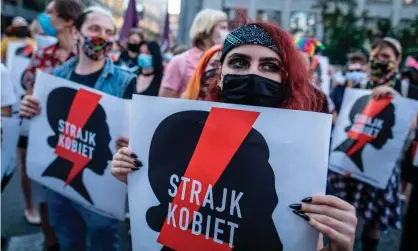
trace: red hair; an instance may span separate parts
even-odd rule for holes
[[[197,100],[199,97],[199,95],[201,87],[201,80],[204,72],[211,58],[217,53],[222,51],[223,46],[221,45],[215,45],[206,52],[205,53],[202,57],[200,61],[187,85],[187,89],[185,90],[181,96],[182,99],[188,99]]]
[[[285,98],[279,108],[323,112],[323,108],[326,103],[326,98],[324,94],[315,90],[311,82],[311,77],[309,70],[303,57],[296,47],[292,36],[287,32],[278,26],[267,22],[254,22],[250,24],[254,24],[260,27],[272,37],[280,51],[279,55],[283,69],[282,78],[283,89],[285,93]],[[210,83],[209,90],[206,97],[206,100],[215,101],[219,101],[219,89],[215,80]]]

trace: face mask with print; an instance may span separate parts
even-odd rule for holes
[[[138,64],[141,68],[145,69],[153,67],[153,60],[152,55],[146,54],[140,54],[138,57]]]
[[[371,71],[370,76],[371,83],[373,86],[377,86],[387,84],[394,85],[395,83],[394,84],[396,77],[396,71],[395,64],[391,62],[376,60],[378,59],[372,59],[370,63],[370,67]]]
[[[348,80],[355,84],[362,82],[367,80],[367,73],[359,71],[356,71],[352,72],[347,72],[346,75],[347,80]]]
[[[57,33],[57,31],[55,27],[51,24],[51,17],[45,14],[46,13],[41,13],[38,17],[38,21],[42,29],[44,34],[51,37],[56,37]]]
[[[113,42],[99,36],[86,36],[82,35],[84,38],[84,43],[82,47],[82,49],[85,55],[89,58],[96,61],[104,59],[109,53],[112,48],[113,44]]]
[[[247,105],[267,107],[278,107],[283,99],[282,84],[279,82],[253,74],[243,75],[228,74],[224,76],[222,89],[220,95],[221,102],[229,103]]]

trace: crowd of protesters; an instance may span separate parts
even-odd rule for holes
[[[38,69],[73,82],[87,86],[120,98],[131,99],[133,94],[199,100],[328,113],[338,117],[346,88],[371,89],[374,97],[397,96],[418,99],[418,68],[413,66],[402,66],[402,45],[394,38],[386,37],[372,46],[369,56],[357,51],[348,55],[348,62],[339,72],[330,72],[332,80],[329,95],[325,95],[315,82],[315,73],[310,69],[315,56],[297,50],[292,35],[276,25],[264,22],[256,22],[245,25],[234,31],[229,31],[227,15],[222,11],[207,9],[197,14],[190,30],[191,48],[184,51],[181,46],[162,51],[158,42],[148,40],[140,28],[133,28],[122,43],[116,42],[117,34],[116,24],[111,13],[100,7],[85,7],[80,0],[52,0],[31,26],[21,17],[15,18],[7,31],[7,37],[2,40],[1,57],[2,117],[12,117],[11,106],[20,100],[14,93],[9,77],[6,55],[8,41],[19,41],[25,44],[23,53],[32,59],[23,74],[22,83],[27,93],[20,102],[20,115],[26,118],[32,118],[40,114],[42,108],[38,100],[32,94]],[[291,206],[296,216],[304,218],[308,224],[328,238],[328,245],[318,244],[318,250],[341,251],[353,251],[358,216],[364,220],[361,242],[363,251],[375,251],[381,239],[381,233],[389,228],[403,229],[401,251],[418,250],[418,240],[413,236],[418,225],[418,168],[413,166],[412,149],[418,135],[412,126],[408,141],[386,189],[378,189],[346,176],[328,171],[327,196],[314,196]],[[119,250],[119,221],[100,215],[47,188],[40,189],[42,201],[38,206],[32,200],[31,182],[26,172],[26,160],[27,137],[22,136],[19,141],[22,191],[25,199],[24,217],[30,224],[41,224],[47,250],[98,250]],[[118,152],[114,156],[111,167],[112,174],[123,182],[127,183],[127,175],[140,167],[140,162],[128,148],[129,139],[121,137],[117,143]],[[402,213],[402,205],[407,205],[405,219]],[[8,183],[4,179],[2,189]],[[48,45],[44,45],[46,41],[53,41]]]

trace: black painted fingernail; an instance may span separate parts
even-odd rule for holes
[[[312,197],[306,197],[308,198],[304,198],[302,201],[302,202],[307,203],[311,203],[312,201]]]
[[[132,155],[130,156],[136,159],[139,157],[134,153],[129,154]]]
[[[140,169],[138,168],[131,168],[132,171],[138,171]]]
[[[142,167],[143,165],[141,161],[137,160],[135,160],[134,163],[136,167]]]
[[[292,210],[292,212],[306,221],[310,221],[310,217],[303,213],[303,211]]]
[[[301,210],[302,206],[301,204],[297,203],[289,205],[290,208],[297,210]]]

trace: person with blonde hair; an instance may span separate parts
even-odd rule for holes
[[[190,29],[190,39],[192,43],[192,48],[174,57],[166,67],[159,94],[158,96],[179,98],[182,93],[186,90],[187,84],[191,78],[200,60],[205,52],[215,45],[223,43],[229,33],[227,18],[227,16],[223,11],[209,9],[205,9],[198,13],[195,18]]]

